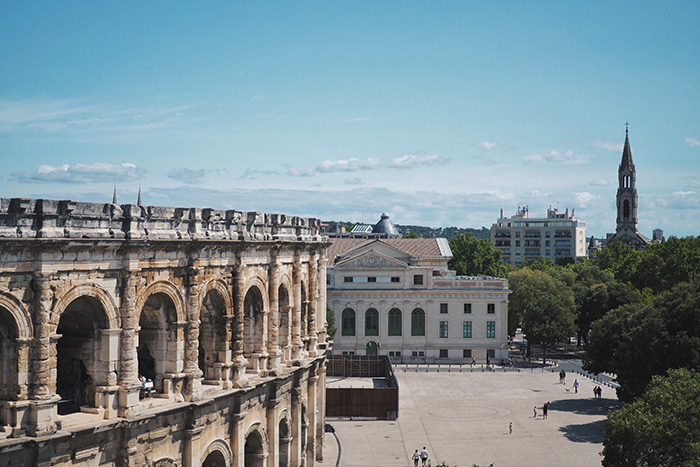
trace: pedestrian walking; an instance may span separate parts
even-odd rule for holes
[[[577,379],[576,378],[573,384],[574,390],[575,388],[575,393],[579,392],[578,391],[579,383]]]
[[[509,434],[512,434],[513,429],[513,425],[512,420],[509,425]]]
[[[594,398],[597,398],[598,396],[598,388],[596,385],[593,389],[594,394]]]
[[[429,456],[426,447],[424,446],[422,451],[421,452],[420,456],[422,461],[422,466],[425,467]]]
[[[562,384],[566,385],[566,372],[562,369],[561,373],[562,375]]]
[[[533,410],[534,418],[538,417],[537,416],[537,410],[536,406],[533,406]]]
[[[414,467],[418,467],[418,464],[421,457],[419,452],[418,449],[416,449],[412,457],[413,459]]]
[[[545,402],[542,409],[542,415],[543,419],[547,419],[548,413],[548,402]]]
[[[598,396],[598,399],[601,399],[602,395],[602,387],[598,386],[597,392]]]

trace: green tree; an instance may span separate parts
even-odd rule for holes
[[[677,284],[691,281],[700,276],[700,237],[686,237],[682,238],[670,237],[667,241],[647,246],[640,258],[640,262],[631,280],[638,289],[649,288],[656,294],[670,289]]]
[[[326,321],[328,326],[327,331],[328,338],[331,340],[333,339],[337,331],[335,324],[335,315],[333,310],[327,307],[326,312]]]
[[[521,320],[523,332],[528,340],[528,344],[541,344],[543,348],[543,359],[546,359],[546,347],[566,340],[575,330],[575,310],[574,295],[570,287],[542,271],[525,268],[512,272],[509,276],[509,286],[512,291],[509,310]]]
[[[452,251],[453,257],[448,264],[451,269],[455,270],[458,275],[485,275],[499,277],[506,277],[511,268],[501,260],[501,251],[496,250],[488,239],[477,239],[470,233],[460,235],[449,240],[449,245]]]
[[[603,465],[608,467],[637,466],[700,466],[700,377],[700,373],[686,369],[669,370],[666,377],[655,376],[644,394],[633,403],[627,405],[620,410],[609,414],[605,432],[603,455]]]
[[[641,254],[632,247],[624,244],[618,240],[614,240],[608,244],[605,248],[598,252],[596,257],[598,265],[601,270],[608,270],[612,272],[617,280],[625,283],[631,282],[636,273],[641,260]]]
[[[420,238],[418,234],[419,233],[414,232],[410,232],[412,233],[402,235],[402,238],[406,238],[415,239]]]

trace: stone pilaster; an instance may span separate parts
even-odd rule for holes
[[[317,322],[318,300],[319,297],[317,288],[318,282],[318,258],[315,253],[311,258],[309,264],[309,287],[308,294],[309,298],[308,319],[308,330],[309,348],[308,346],[309,355],[313,357],[317,356],[318,347]]]
[[[200,298],[200,294],[202,290],[201,277],[196,267],[189,267],[187,271],[186,293],[187,295],[186,309],[187,313],[187,323],[185,329],[185,354],[184,371],[186,375],[186,386],[184,396],[186,400],[195,401],[200,400],[202,396],[202,389],[201,382],[203,373],[199,366],[199,346],[201,302]]]
[[[245,312],[244,308],[245,298],[245,281],[244,274],[245,266],[240,259],[233,277],[234,303],[233,342],[234,386],[241,387],[245,385],[245,370],[248,362],[244,355],[244,334]]]
[[[271,261],[269,269],[269,290],[268,294],[269,298],[269,329],[268,340],[269,368],[273,374],[280,367],[281,353],[279,342],[279,267],[277,263],[277,257],[276,252],[271,257]]]
[[[292,278],[293,292],[292,330],[292,361],[297,366],[303,358],[303,342],[301,338],[302,291],[301,276],[301,262],[298,252],[294,257]]]
[[[124,417],[134,416],[138,414],[140,383],[138,379],[138,357],[137,353],[138,341],[137,331],[138,323],[136,304],[136,283],[132,270],[126,269],[122,273],[121,304],[120,310],[122,327],[120,346],[120,352],[119,391],[118,395],[119,401],[119,416]]]

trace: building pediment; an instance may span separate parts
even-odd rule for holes
[[[335,267],[340,268],[405,268],[409,266],[407,263],[398,259],[375,250],[370,250],[361,253],[350,258],[341,261],[336,264]]]

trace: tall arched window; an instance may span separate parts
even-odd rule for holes
[[[377,310],[373,308],[369,308],[365,314],[365,336],[378,336],[378,329],[379,315]]]
[[[411,318],[411,336],[425,336],[425,314],[424,310],[420,308],[417,308],[412,311]]]
[[[392,308],[388,314],[388,336],[402,336],[402,328],[401,311],[396,308]]]
[[[628,220],[630,215],[630,205],[629,200],[624,200],[623,207],[623,216],[624,220]]]
[[[356,336],[355,327],[355,312],[352,308],[347,308],[342,311],[341,324],[341,336]]]

